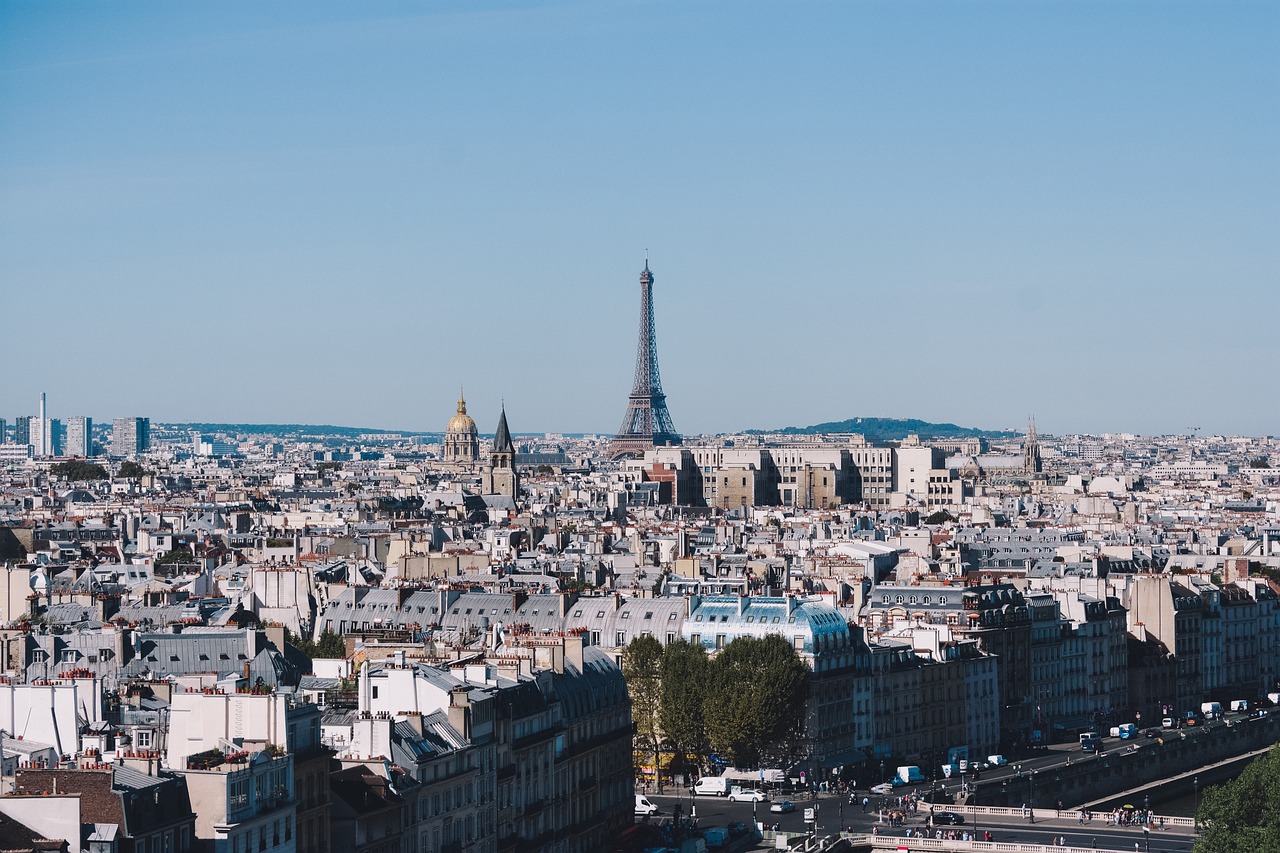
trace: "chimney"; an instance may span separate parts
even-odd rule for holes
[[[564,662],[575,667],[580,674],[585,673],[584,658],[584,650],[589,643],[585,633],[573,633],[564,636]]]
[[[469,691],[464,688],[454,688],[450,692],[447,714],[450,725],[465,739],[469,741],[471,737],[471,707]]]

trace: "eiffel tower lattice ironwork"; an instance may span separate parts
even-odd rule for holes
[[[654,276],[649,269],[646,259],[645,267],[640,277],[641,291],[641,314],[634,381],[621,427],[610,446],[610,457],[638,456],[655,446],[679,444],[681,439],[674,427],[661,386],[657,356],[656,337],[652,298]]]

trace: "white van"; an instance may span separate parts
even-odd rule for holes
[[[635,794],[635,815],[642,816],[655,815],[659,813],[659,809],[657,805],[648,800],[646,796],[641,794]]]
[[[723,777],[704,776],[698,779],[693,788],[693,794],[700,795],[728,796],[730,790],[730,780]]]
[[[1249,710],[1249,702],[1246,700],[1232,700],[1230,703],[1230,710],[1233,712],[1244,712]]]

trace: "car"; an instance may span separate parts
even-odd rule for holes
[[[937,826],[948,825],[962,825],[966,822],[963,816],[952,812],[944,812],[935,813],[932,817],[932,823]]]
[[[775,813],[790,813],[795,811],[795,804],[788,800],[781,800],[771,804],[770,808],[770,812]]]
[[[732,802],[767,802],[768,798],[763,792],[753,789],[742,789],[732,791],[728,796],[728,800]]]
[[[1162,728],[1175,728],[1175,720],[1171,717],[1167,716],[1162,718]]]
[[[893,791],[894,786],[890,783],[881,783],[873,786],[869,789],[872,793],[884,796],[890,795]]]
[[[987,757],[987,762],[993,766],[1003,766],[1008,763],[1006,758],[1001,754],[994,754]]]
[[[736,838],[747,834],[748,830],[747,825],[741,821],[731,822],[727,827],[730,837]]]
[[[1163,734],[1163,729],[1156,727],[1146,729],[1145,734],[1146,739],[1153,739],[1160,738]]]

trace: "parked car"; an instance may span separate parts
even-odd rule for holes
[[[795,804],[788,800],[781,800],[771,804],[770,811],[774,813],[790,813],[795,811]]]
[[[965,821],[963,816],[952,812],[944,812],[935,813],[932,817],[932,821],[934,825],[942,826],[943,825],[963,825]]]
[[[728,800],[732,802],[767,802],[769,798],[761,791],[753,789],[736,789],[728,795]]]

